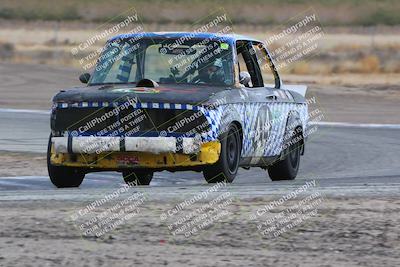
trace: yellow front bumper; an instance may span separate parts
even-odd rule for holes
[[[202,144],[199,154],[190,155],[175,153],[164,153],[156,154],[145,152],[112,152],[96,154],[79,154],[55,153],[54,149],[52,146],[50,158],[52,164],[58,166],[83,167],[97,169],[116,169],[133,168],[137,167],[142,168],[146,168],[165,169],[177,167],[187,167],[212,164],[218,161],[221,149],[221,145],[219,141],[215,141]]]

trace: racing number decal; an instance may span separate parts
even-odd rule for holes
[[[267,104],[263,104],[258,110],[256,118],[252,122],[251,128],[253,132],[252,138],[253,142],[252,143],[253,157],[262,157],[264,154],[270,133],[271,125],[270,120],[271,116],[270,115],[270,111]]]

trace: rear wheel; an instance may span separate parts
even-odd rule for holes
[[[56,187],[61,188],[75,187],[79,187],[83,180],[85,176],[85,172],[75,168],[60,166],[56,166],[52,164],[50,159],[51,155],[51,137],[50,135],[48,146],[47,157],[47,161],[48,173],[51,181]]]
[[[302,134],[293,135],[289,143],[289,147],[283,151],[284,155],[284,159],[279,161],[268,168],[268,173],[272,181],[289,180],[293,180],[297,175],[300,163],[300,157],[302,145]]]
[[[137,170],[133,171],[123,171],[122,173],[125,183],[126,183],[131,186],[145,185],[149,185],[153,177],[153,172],[151,172],[147,170]]]
[[[206,166],[203,172],[204,177],[208,183],[215,183],[225,181],[231,183],[234,179],[237,173],[238,168],[240,159],[241,145],[241,139],[238,127],[234,124],[231,124],[228,129],[227,133],[222,135],[220,139],[221,143],[221,153],[218,161],[214,164],[210,166]]]

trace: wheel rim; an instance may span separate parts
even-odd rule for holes
[[[238,148],[238,144],[236,134],[233,130],[230,130],[227,139],[227,147],[226,156],[229,170],[231,173],[235,173],[237,169],[238,159],[238,154],[237,152]]]

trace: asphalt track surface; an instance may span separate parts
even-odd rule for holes
[[[301,159],[301,164],[298,176],[295,181],[271,182],[265,171],[258,168],[247,170],[241,169],[231,188],[237,194],[243,197],[248,197],[283,193],[291,190],[303,184],[308,180],[316,180],[320,189],[327,194],[339,195],[343,194],[358,195],[391,195],[400,194],[400,130],[398,126],[376,125],[336,124],[320,125],[318,131],[310,137],[306,147],[306,153]],[[78,199],[95,198],[105,190],[117,188],[123,184],[121,174],[114,172],[88,174],[79,189],[70,189],[64,190],[56,189],[50,182],[47,176],[0,177],[0,200],[59,199]],[[45,153],[49,134],[49,115],[44,111],[4,110],[0,111],[0,125],[4,126],[0,134],[0,150],[5,151],[32,152]],[[143,187],[138,190],[147,190],[156,198],[179,197],[183,189],[187,193],[204,190],[207,186],[201,173],[189,172],[162,172],[156,173],[150,187]]]
[[[46,176],[0,177],[0,222],[0,266],[255,266],[398,266],[399,237],[400,155],[400,130],[398,126],[377,125],[335,124],[330,123],[320,126],[315,134],[309,138],[296,181],[271,182],[266,173],[258,168],[241,170],[233,183],[207,195],[210,202],[229,193],[232,203],[224,210],[217,210],[217,214],[225,217],[212,222],[210,227],[188,237],[182,234],[174,235],[167,228],[190,212],[194,212],[209,200],[203,199],[184,209],[183,213],[163,219],[171,209],[209,190],[211,185],[206,184],[201,173],[185,172],[170,173],[166,172],[157,173],[150,186],[135,187],[96,209],[90,216],[98,214],[141,191],[146,198],[137,215],[98,237],[91,235],[85,236],[78,226],[91,221],[80,216],[76,222],[71,221],[71,216],[121,189],[123,182],[120,174],[111,172],[88,174],[79,188],[56,189]],[[277,201],[315,180],[315,186],[307,190],[306,195],[319,194],[321,203],[313,210],[317,215],[302,220],[300,224],[276,238],[262,236],[256,226],[265,219],[255,216],[257,210]],[[0,114],[0,150],[45,152],[49,133],[49,115],[45,112],[19,112],[2,110]],[[274,214],[282,214],[283,208],[299,205],[305,199],[300,196],[273,209]],[[205,212],[194,219],[202,218]],[[289,218],[289,213],[282,221]]]

